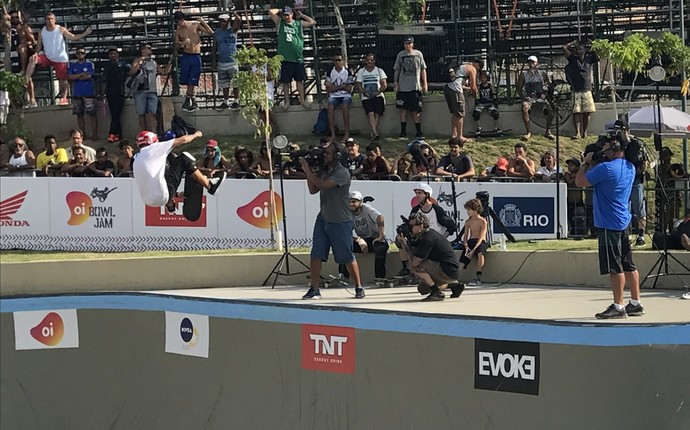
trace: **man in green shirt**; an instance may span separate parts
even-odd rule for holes
[[[300,104],[307,109],[309,106],[305,100],[304,82],[306,79],[306,75],[303,52],[304,44],[304,38],[303,29],[316,24],[315,20],[305,15],[298,11],[294,11],[288,5],[282,9],[269,9],[269,15],[273,22],[275,23],[278,35],[278,44],[277,53],[284,58],[282,65],[279,79],[282,84],[285,101],[283,108],[287,110],[290,104],[289,96],[291,84],[293,79],[296,81]]]

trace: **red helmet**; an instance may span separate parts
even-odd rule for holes
[[[159,141],[157,135],[154,133],[150,131],[141,131],[137,136],[136,141],[138,146],[147,145],[155,143]]]

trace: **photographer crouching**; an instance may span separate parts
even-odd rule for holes
[[[351,181],[349,172],[340,162],[341,150],[336,142],[331,142],[328,146],[322,149],[323,153],[322,158],[313,156],[308,160],[303,157],[298,159],[305,173],[310,194],[320,193],[320,211],[316,219],[313,234],[313,244],[310,260],[310,287],[303,299],[321,299],[319,287],[322,263],[328,260],[329,251],[332,247],[334,259],[337,264],[345,264],[355,283],[355,298],[360,299],[365,298],[365,293],[362,287],[359,269],[355,256],[352,251],[353,216],[349,206],[349,190]]]
[[[631,215],[628,204],[635,175],[635,168],[632,163],[626,159],[627,136],[623,131],[609,134],[599,140],[603,143],[600,152],[587,152],[574,183],[579,187],[593,187],[594,193],[593,207],[594,213],[594,224],[598,231],[598,248],[600,271],[602,275],[609,274],[610,282],[613,294],[613,303],[604,311],[595,315],[596,319],[625,318],[629,316],[641,316],[644,312],[640,299],[639,274],[634,264],[627,229],[631,221]],[[623,305],[624,288],[626,283],[631,292],[631,300],[627,305]]]
[[[443,235],[430,228],[429,219],[422,212],[414,212],[406,223],[398,227],[398,236],[396,240],[410,257],[409,270],[418,277],[421,282],[418,288],[421,294],[429,294],[421,301],[442,301],[446,298],[442,290],[450,288],[452,292],[451,298],[459,297],[465,288],[464,284],[458,282],[460,275],[460,268],[458,260],[451,245]]]

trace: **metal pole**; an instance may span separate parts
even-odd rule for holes
[[[316,85],[317,96],[317,100],[321,101],[321,94],[322,92],[321,87],[320,76],[319,59],[317,38],[316,31],[316,26],[310,26],[311,30],[312,41],[314,49],[314,69]],[[315,19],[314,14],[314,9],[313,5],[314,1],[313,0],[308,2],[309,10],[309,16],[313,19]],[[289,102],[289,94],[285,96],[288,97],[288,104]],[[307,96],[305,87],[305,98]]]
[[[679,6],[680,10],[679,14],[680,22],[680,36],[683,41],[687,43],[685,32],[684,0],[679,0]],[[686,173],[688,170],[688,141],[687,137],[683,139],[683,159],[684,169]],[[683,112],[687,112],[687,96],[683,95],[681,99],[681,108]],[[687,74],[684,69],[681,73],[681,80],[684,81],[687,79]],[[686,192],[686,209],[688,206],[688,195]]]

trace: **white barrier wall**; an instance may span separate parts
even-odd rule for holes
[[[120,251],[243,248],[267,248],[272,246],[270,235],[270,194],[266,180],[227,180],[214,196],[205,195],[202,216],[197,222],[189,222],[182,215],[183,202],[179,200],[176,212],[170,215],[162,208],[147,207],[141,200],[131,178],[20,178],[2,177],[0,187],[0,249],[15,249],[89,251]],[[458,214],[461,224],[467,217],[463,204],[481,190],[489,192],[493,209],[517,239],[556,238],[556,188],[554,184],[523,183],[457,183],[456,187]],[[352,181],[351,190],[359,190],[385,217],[387,237],[391,240],[400,221],[399,215],[408,215],[414,203],[414,182]],[[319,196],[309,194],[304,181],[285,180],[285,205],[289,246],[310,246],[313,224],[319,210]],[[446,211],[453,213],[451,183],[431,183],[435,197]],[[567,231],[566,200],[566,186],[562,183],[560,191],[560,224],[563,232]],[[279,227],[282,231],[282,207],[279,187],[274,193]],[[493,232],[501,233],[494,223]]]

